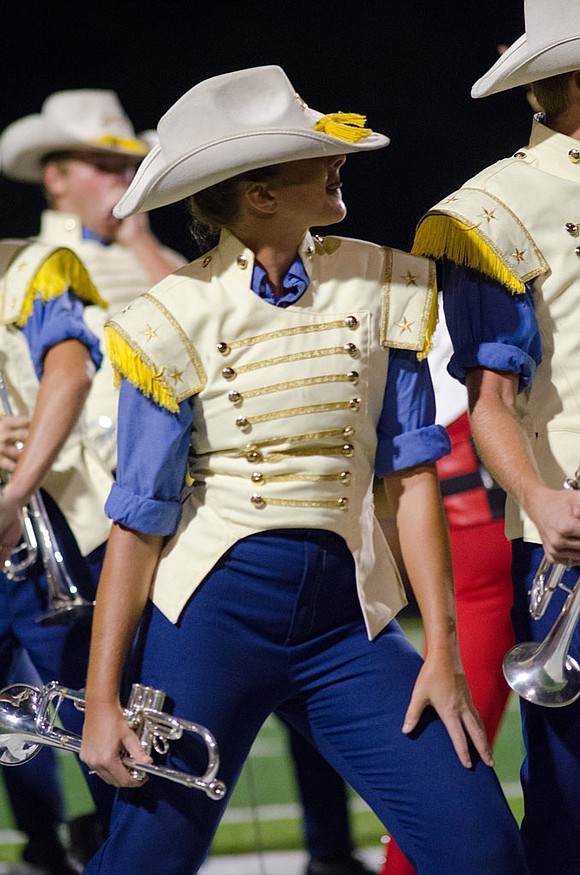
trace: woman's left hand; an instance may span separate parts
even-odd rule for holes
[[[468,741],[472,742],[484,763],[490,766],[494,765],[493,756],[482,721],[474,706],[460,660],[446,650],[436,650],[428,653],[415,684],[409,706],[406,713],[402,731],[406,734],[411,733],[417,726],[425,708],[430,705],[436,710],[447,730],[459,759],[466,768],[471,768],[472,764]]]

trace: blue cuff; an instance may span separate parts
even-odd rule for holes
[[[486,342],[470,348],[464,347],[453,354],[448,365],[448,373],[465,385],[465,374],[467,369],[481,367],[492,370],[505,371],[519,375],[519,383],[518,392],[522,392],[529,386],[536,368],[536,361],[518,347],[503,343]]]
[[[105,505],[105,513],[110,519],[127,527],[145,534],[167,536],[173,535],[177,529],[181,518],[182,506],[179,501],[163,501],[155,500],[136,495],[114,482],[111,491]]]
[[[435,462],[451,452],[451,442],[445,429],[440,425],[429,425],[416,430],[398,435],[391,439],[384,439],[379,442],[375,460],[375,473],[377,477],[383,477],[395,472],[421,464]]]

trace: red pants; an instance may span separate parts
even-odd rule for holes
[[[503,656],[514,642],[510,613],[512,603],[511,566],[511,547],[504,534],[504,521],[500,518],[472,526],[451,529],[451,543],[454,567],[460,651],[467,679],[475,705],[481,716],[490,740],[495,738],[509,693],[502,671]],[[416,871],[406,859],[392,838],[388,845],[387,857],[381,875],[416,875]]]

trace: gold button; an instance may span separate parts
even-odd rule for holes
[[[352,444],[347,443],[343,445],[342,450],[341,450],[343,455],[347,457],[351,457],[352,456],[354,452],[354,448]]]
[[[237,257],[237,265],[243,270],[247,268],[248,264],[248,259],[244,256],[241,255]]]
[[[230,367],[227,367],[222,370],[222,375],[225,379],[229,381],[233,380],[236,376],[236,374],[235,370]]]
[[[259,472],[253,472],[251,476],[251,481],[255,483],[263,483],[264,481],[264,476]]]
[[[208,255],[203,260],[202,265],[203,267],[207,267],[211,262],[212,261],[212,257]]]
[[[344,345],[343,349],[352,357],[354,357],[358,354],[358,350],[355,344],[351,343],[349,343]]]
[[[344,321],[346,326],[351,329],[358,327],[359,323],[357,318],[353,315],[350,315],[346,317]]]
[[[230,349],[229,345],[225,342],[218,342],[217,347],[218,352],[223,355],[229,354],[230,350]]]
[[[311,259],[313,257],[315,250],[313,246],[309,245],[306,250],[306,253],[307,257]]]
[[[347,375],[347,379],[352,383],[358,383],[359,377],[359,376],[358,372],[354,371],[350,371]]]
[[[355,432],[355,428],[351,426],[347,426],[343,428],[342,433],[345,438],[346,438],[354,436]]]
[[[241,402],[242,398],[241,394],[237,391],[233,390],[228,393],[228,399],[231,403],[236,404],[242,403]]]
[[[360,398],[354,398],[350,400],[349,405],[351,409],[359,410],[357,409],[359,409],[362,402]]]
[[[250,424],[248,420],[244,417],[238,417],[235,423],[238,428],[242,430],[247,430],[250,426]]]
[[[578,236],[578,225],[574,223],[570,222],[569,222],[565,224],[565,230],[572,236]]]
[[[347,509],[349,505],[349,499],[345,497],[342,497],[338,499],[338,506],[342,509]]]
[[[514,154],[514,156],[515,158],[522,159],[526,157],[526,152],[522,151],[519,151]]]
[[[580,163],[580,150],[573,148],[568,153],[569,160],[573,163],[576,164]]]
[[[258,451],[254,449],[247,451],[246,456],[247,460],[251,463],[255,464],[263,461],[263,455]]]
[[[575,253],[580,259],[580,246],[579,246],[575,248]]]
[[[350,484],[351,480],[351,473],[348,471],[342,471],[340,474],[340,480],[343,484],[348,485]]]
[[[261,508],[265,507],[266,503],[264,499],[258,494],[253,494],[251,497],[251,501],[253,505],[257,508]]]

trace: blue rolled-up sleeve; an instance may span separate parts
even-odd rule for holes
[[[71,290],[67,290],[46,302],[39,298],[34,299],[32,311],[23,329],[27,341],[35,371],[39,380],[42,379],[44,359],[50,349],[63,341],[74,339],[86,346],[96,368],[101,367],[102,355],[98,338],[87,326],[84,319],[84,304]]]
[[[480,367],[517,374],[519,378],[518,392],[527,388],[542,357],[542,346],[534,305],[534,294],[531,285],[527,283],[525,292],[518,294],[511,293],[507,288],[478,272],[446,261],[442,268],[442,284],[445,315],[454,350],[448,366],[449,374],[464,384],[467,369]]]
[[[105,506],[106,515],[116,522],[146,534],[170,536],[177,530],[181,516],[181,495],[185,480],[193,419],[193,411],[190,401],[181,402],[178,413],[172,413],[160,407],[144,395],[135,387],[124,380],[120,388],[118,418],[118,460],[116,478]]]
[[[378,440],[375,461],[375,475],[381,477],[417,465],[436,461],[451,451],[450,440],[444,428],[435,424],[435,398],[427,360],[418,361],[416,353],[405,350],[391,350],[383,406],[377,429]]]

